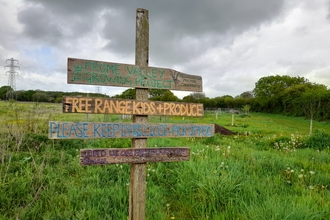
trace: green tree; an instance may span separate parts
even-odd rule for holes
[[[310,135],[312,134],[313,126],[313,121],[316,115],[319,111],[320,110],[321,102],[323,95],[327,92],[325,88],[321,87],[316,87],[309,89],[304,92],[301,97],[302,105],[304,111],[306,115],[310,120]]]
[[[49,102],[49,97],[46,93],[42,91],[39,91],[35,93],[32,97],[34,102]]]
[[[163,96],[160,96],[156,99],[150,99],[152,100],[167,101],[179,101],[179,98],[174,95],[170,90],[165,90],[165,92],[161,95]]]
[[[128,89],[122,92],[123,93],[119,95],[115,95],[114,98],[129,99],[136,99],[136,96],[135,89],[131,88]]]
[[[277,75],[273,76],[263,77],[258,80],[253,91],[255,95],[256,99],[260,106],[260,110],[271,113],[279,113],[283,112],[282,102],[281,98],[285,89],[289,88],[293,86],[308,83],[308,80],[303,77],[291,77],[286,75],[282,76]]]
[[[271,97],[277,96],[283,91],[287,88],[288,88],[295,85],[307,83],[309,81],[303,77],[291,77],[287,75],[281,76],[277,75],[275,76],[271,76],[263,77],[260,79],[258,81],[255,85],[255,87],[253,91],[255,95],[256,98],[263,99],[267,99]]]
[[[249,115],[249,110],[250,112],[251,106],[249,105],[244,105],[243,108],[242,108],[246,115]]]
[[[7,99],[7,94],[8,92],[12,92],[14,90],[9,86],[4,86],[0,87],[0,99],[3,100]]]
[[[149,98],[150,100],[159,101],[179,101],[179,98],[174,95],[170,90],[156,89],[149,89]]]
[[[245,91],[247,92],[242,92],[244,93],[240,94],[240,97],[246,99],[250,98],[254,98],[253,92],[251,91]]]

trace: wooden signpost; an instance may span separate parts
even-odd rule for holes
[[[165,162],[186,161],[190,159],[190,148],[186,147],[174,148],[141,148],[137,149],[127,148],[119,148],[103,149],[99,148],[95,149],[84,149],[80,150],[80,165],[99,165],[108,164],[131,163],[135,163],[158,162]]]
[[[148,88],[202,92],[202,80],[200,76],[186,74],[174,70],[154,67],[148,67],[149,54],[149,30],[148,11],[144,9],[137,9],[136,16],[136,42],[135,65],[68,58],[68,83],[78,84],[112,86],[135,87],[136,95],[136,100],[129,100],[105,98],[73,97],[63,97],[63,113],[109,114],[118,114],[133,115],[133,123],[80,122],[63,122],[49,121],[49,139],[82,139],[105,138],[132,138],[132,148],[112,148],[80,149],[80,164],[84,166],[89,165],[101,165],[117,163],[130,163],[130,183],[129,220],[140,220],[145,219],[146,195],[146,162],[164,162],[185,161],[190,159],[190,149],[186,147],[156,148],[147,148],[147,138],[160,137],[164,138],[177,137],[209,137],[214,135],[214,124],[148,124],[148,115],[185,116],[202,117],[204,113],[202,104],[148,101]]]
[[[102,85],[111,86],[145,88],[165,89],[174,90],[193,91],[202,92],[202,80],[201,76],[191,75],[179,72],[175,70],[153,67],[134,65],[115,63],[87,60],[72,58],[68,58],[68,75],[67,82],[70,84]]]
[[[195,103],[166,102],[154,101],[144,101],[107,98],[100,98],[78,97],[63,97],[63,113],[77,113],[100,114],[114,114],[137,115],[156,115],[179,116],[188,116],[201,117],[204,115],[203,104]]]
[[[129,123],[118,123],[96,122],[59,122],[49,121],[49,139],[85,139],[108,138],[145,138],[156,137],[160,138],[177,137],[209,137],[214,136],[214,124],[151,124]]]

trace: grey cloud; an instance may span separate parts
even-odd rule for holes
[[[52,45],[59,44],[62,40],[69,39],[80,38],[93,31],[93,24],[96,18],[97,13],[91,13],[91,17],[87,15],[83,14],[79,14],[69,13],[63,17],[58,11],[51,7],[45,7],[48,5],[38,4],[29,4],[20,10],[18,14],[18,19],[21,24],[23,24],[23,34],[36,41],[41,42],[48,43]]]
[[[25,2],[35,5],[42,5],[45,9],[38,12],[34,6],[20,12],[21,21],[25,26],[25,33],[36,39],[44,38],[54,36],[66,35],[65,31],[61,29],[58,22],[52,22],[51,17],[58,19],[62,19],[62,23],[69,26],[73,33],[71,37],[82,37],[93,30],[91,25],[92,21],[100,21],[98,17],[102,10],[108,11],[103,17],[105,26],[101,35],[111,42],[104,49],[120,54],[125,57],[134,53],[135,33],[135,9],[141,7],[149,10],[150,28],[150,51],[151,59],[158,63],[167,60],[174,65],[178,63],[189,61],[191,57],[201,54],[205,51],[205,48],[219,44],[225,37],[226,33],[234,34],[238,34],[251,27],[260,24],[277,16],[282,8],[284,0],[249,0],[245,1],[237,0],[211,0],[205,1],[193,0],[173,0],[163,1],[143,0],[131,2],[126,2],[115,0],[100,0],[96,1],[82,0],[28,0]],[[187,37],[196,41],[187,42]],[[209,41],[202,41],[206,38],[213,39]],[[206,44],[202,45],[199,41]]]

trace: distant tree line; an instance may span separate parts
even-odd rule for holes
[[[274,76],[262,77],[256,84],[254,91],[255,99],[252,108],[255,111],[270,113],[278,113],[290,116],[304,116],[308,118],[322,121],[326,120],[330,120],[330,90],[325,85],[312,83],[303,77],[299,77],[281,76],[278,75]]]
[[[65,96],[78,96],[87,97],[85,96],[94,97],[109,97],[106,95],[97,93],[93,93],[71,92],[53,91],[31,90],[19,90],[17,91],[16,91],[14,96],[16,101],[31,102],[42,102],[61,103],[62,101],[62,97]],[[8,86],[3,86],[1,87],[0,88],[0,99],[3,100],[8,100],[8,92],[12,92],[12,88]]]
[[[235,97],[228,95],[220,96],[213,98],[206,97],[204,93],[194,92],[180,99],[169,90],[149,89],[149,99],[156,101],[190,102],[191,103],[202,103],[205,109],[234,108],[249,109],[250,111],[282,114],[290,116],[304,116],[312,120],[330,120],[330,91],[325,85],[312,83],[303,77],[292,77],[285,75],[283,76],[277,75],[275,76],[268,76],[260,78],[255,84],[253,91],[247,91]],[[73,92],[59,92],[35,90],[21,91],[15,91],[16,100],[20,101],[47,102],[61,103],[63,96],[87,96],[87,93]],[[112,97],[112,98],[131,99],[135,99],[135,89],[129,88],[123,92]],[[0,87],[0,100],[6,100],[6,94],[12,89],[7,86]],[[107,95],[95,93],[89,93],[89,97],[108,97]]]

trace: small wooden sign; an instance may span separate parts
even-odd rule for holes
[[[214,124],[150,124],[128,123],[118,123],[96,122],[61,122],[49,121],[49,139],[85,139],[108,138],[148,138],[157,137],[161,138],[174,137],[209,137],[214,136]]]
[[[108,114],[143,115],[156,115],[179,116],[190,116],[201,117],[204,115],[203,104],[193,103],[168,102],[152,101],[143,101],[124,99],[100,98],[78,97],[63,97],[63,113],[71,113]]]
[[[128,87],[143,88],[166,89],[171,90],[192,91],[201,92],[203,91],[202,78],[201,76],[187,74],[179,72],[175,70],[162,68],[116,63],[79,59],[73,58],[68,58],[68,67],[67,82],[70,84],[77,84],[96,85],[111,86]]]
[[[131,163],[135,163],[158,162],[165,162],[186,161],[190,159],[190,148],[186,147],[174,148],[169,148],[113,148],[81,149],[80,152],[80,165],[101,165],[108,164]]]

